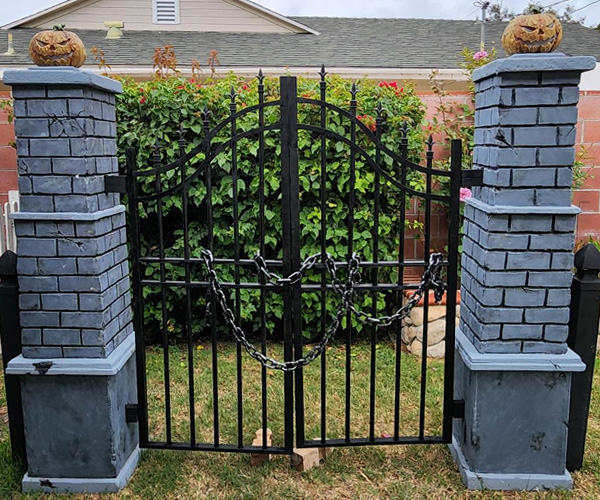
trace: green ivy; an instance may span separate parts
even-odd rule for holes
[[[258,104],[257,80],[248,81],[231,74],[221,79],[198,82],[177,77],[141,82],[123,80],[124,90],[117,100],[117,129],[119,163],[125,171],[125,151],[129,146],[137,149],[137,170],[144,170],[174,162],[180,155],[180,147],[187,153],[197,150],[205,134],[204,109],[209,110],[207,128],[211,129],[229,117],[232,88],[237,111]],[[282,259],[280,131],[267,131],[264,135],[264,214],[259,207],[259,135],[251,135],[236,142],[234,151],[228,146],[210,162],[212,190],[211,201],[215,257],[232,258],[250,259],[260,247],[259,222],[263,219],[265,235],[265,258]],[[320,251],[321,221],[325,216],[327,250],[338,260],[346,260],[349,234],[347,230],[351,156],[349,145],[328,138],[324,150],[327,171],[325,210],[323,215],[320,202],[322,141],[320,134],[301,129],[298,135],[301,211],[301,258]],[[138,207],[142,256],[160,257],[159,209],[162,220],[162,238],[165,257],[184,257],[183,201],[180,186],[184,175],[188,182],[186,187],[189,253],[196,260],[208,243],[207,191],[201,166],[206,156],[206,151],[198,151],[188,160],[184,173],[179,166],[165,171],[157,180],[155,176],[139,177],[139,195],[173,189],[160,200],[141,203]],[[354,229],[353,247],[363,260],[374,259],[373,219],[379,217],[379,245],[377,257],[383,261],[398,255],[402,201],[401,193],[389,182],[382,178],[379,207],[376,211],[374,191],[376,174],[360,154],[355,154],[356,163]],[[375,129],[376,106],[381,103],[383,110],[383,142],[394,151],[399,151],[403,123],[408,126],[408,156],[411,161],[422,162],[424,147],[423,123],[425,110],[413,87],[359,80],[356,113],[368,128]],[[200,287],[190,287],[189,298],[192,309],[191,332],[187,330],[186,311],[188,297],[184,286],[145,286],[143,290],[145,334],[149,341],[157,340],[164,326],[173,341],[210,334],[205,316],[206,300]],[[334,296],[327,294],[325,318],[321,318],[321,298],[317,292],[303,293],[303,328],[308,338],[318,333],[322,320],[327,326],[338,304]],[[143,280],[205,281],[205,270],[195,261],[187,267],[168,262],[162,270],[156,262],[142,268]],[[246,289],[228,296],[229,305],[240,304],[240,321],[247,331],[260,332],[260,291]],[[327,78],[327,102],[349,110],[351,82],[334,75]],[[283,313],[281,293],[265,293],[267,306],[266,327],[269,334],[279,335]],[[256,281],[256,272],[252,265],[240,270],[237,277],[233,266],[217,265],[217,271],[223,281]],[[351,139],[350,119],[329,110],[326,117],[327,129]],[[322,112],[316,105],[298,104],[298,122],[319,126]],[[298,78],[298,92],[301,97],[320,99],[319,81]],[[236,133],[250,132],[258,126],[258,112],[250,112],[235,120]],[[398,296],[380,293],[375,297],[380,315],[398,303]],[[394,282],[398,279],[397,271],[387,268],[375,276],[370,274],[363,277],[365,281]],[[355,143],[374,158],[375,148],[367,134],[357,128]],[[279,80],[265,78],[265,101],[279,99]],[[382,155],[380,159],[383,170],[400,180],[400,168],[388,155]],[[232,127],[226,125],[210,143],[213,150],[231,139]],[[406,180],[412,189],[424,191],[424,180],[421,174],[410,171]],[[265,124],[275,124],[279,119],[279,107],[271,106],[264,110]],[[303,282],[318,285],[322,279],[320,271],[311,271]],[[361,293],[360,307],[371,308],[373,296]],[[155,141],[160,144],[160,161],[153,157]],[[233,185],[234,153],[237,171],[237,186]],[[185,145],[180,144],[180,124],[185,133]],[[234,248],[236,217],[239,246]],[[227,333],[220,322],[219,333]]]

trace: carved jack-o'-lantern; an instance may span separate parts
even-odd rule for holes
[[[43,31],[34,35],[30,42],[29,47],[30,56],[34,63],[39,66],[71,66],[78,67],[82,66],[86,58],[86,53],[85,48],[80,38],[75,34],[69,31],[64,31],[64,25],[56,25],[53,30]]]
[[[518,53],[542,53],[551,52],[555,50],[561,42],[563,34],[562,26],[559,20],[554,15],[545,13],[536,13],[516,17],[507,26],[502,37],[502,42],[506,52],[510,55]]]

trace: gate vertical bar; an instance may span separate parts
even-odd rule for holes
[[[6,374],[6,369],[9,361],[21,354],[22,346],[19,316],[17,266],[17,255],[8,249],[0,258],[0,342],[2,355],[7,406],[8,408],[9,428],[13,459],[26,465],[26,451],[20,381],[18,376]]]
[[[450,443],[452,439],[453,408],[454,390],[454,361],[455,341],[457,289],[458,273],[460,213],[460,195],[462,164],[462,140],[454,139],[451,143],[451,171],[448,244],[448,257],[446,303],[446,321],[444,381],[443,439]]]
[[[127,183],[129,214],[129,231],[131,235],[130,245],[132,282],[132,298],[133,320],[135,332],[137,373],[138,421],[139,427],[139,444],[142,448],[147,446],[149,440],[148,431],[148,420],[147,397],[145,344],[144,339],[143,304],[140,267],[140,231],[139,226],[137,181],[134,176],[136,168],[136,148],[127,148],[126,153]]]
[[[281,145],[282,197],[283,255],[283,273],[287,276],[300,268],[299,186],[298,181],[297,120],[297,82],[295,77],[280,77],[281,105]],[[301,332],[300,293],[299,284],[285,283],[283,292],[284,308],[283,326],[284,342],[284,361],[292,361],[294,356],[292,349],[295,345],[296,358],[302,357],[303,341]],[[285,448],[292,452],[293,446],[294,401],[293,396],[293,373],[284,372],[285,437]],[[296,371],[296,392],[297,438],[299,443],[304,441],[304,434],[302,368]]]

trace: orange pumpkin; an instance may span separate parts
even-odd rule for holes
[[[542,13],[536,13],[516,17],[507,26],[502,37],[502,43],[507,53],[510,55],[518,53],[541,53],[552,52],[558,47],[562,40],[563,30],[561,23],[554,14]]]
[[[78,67],[82,66],[86,58],[86,53],[85,48],[80,38],[74,33],[64,30],[64,25],[57,25],[51,30],[43,31],[36,34],[32,37],[29,46],[30,57],[35,64],[39,66],[71,66]]]

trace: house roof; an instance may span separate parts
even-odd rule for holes
[[[180,67],[189,67],[194,58],[205,62],[210,51],[217,50],[221,66],[230,68],[241,67],[314,67],[324,63],[328,69],[343,68],[418,68],[426,69],[459,68],[461,50],[465,47],[477,50],[480,43],[480,24],[472,21],[416,19],[338,18],[294,17],[295,21],[315,29],[321,35],[291,34],[189,32],[124,31],[123,39],[105,40],[106,32],[101,30],[76,30],[87,48],[98,47],[104,51],[107,63],[114,67],[151,67],[154,48],[168,44],[174,47]],[[570,55],[592,55],[600,60],[600,32],[575,24],[565,24],[563,42],[559,50]],[[16,53],[13,57],[0,55],[0,67],[29,65],[28,42],[37,30],[25,28],[12,29]],[[486,48],[497,47],[499,55],[505,54],[499,42],[506,23],[487,23],[486,28]],[[89,54],[87,66],[95,66],[93,58]]]
[[[311,34],[318,35],[318,31],[304,25],[299,22],[284,16],[257,3],[251,0],[226,0],[227,2],[247,7],[254,11],[276,19],[286,24]],[[37,20],[49,14],[61,11],[71,7],[77,7],[77,4],[83,4],[86,0],[65,0],[57,4],[0,27],[0,29],[9,29],[18,27]]]

